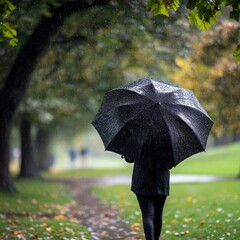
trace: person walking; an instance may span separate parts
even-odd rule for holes
[[[134,162],[131,190],[136,194],[142,214],[144,231],[147,240],[159,240],[162,226],[162,213],[166,199],[169,194],[169,187],[170,169],[189,157],[199,152],[205,151],[208,137],[213,124],[212,120],[192,91],[180,87],[173,84],[146,77],[133,82],[115,88],[106,93],[98,112],[92,123],[98,132],[104,144],[106,150],[114,152],[124,156],[125,160],[129,162]]]
[[[132,159],[125,157],[126,162],[130,163],[134,163],[132,178],[132,182],[131,189],[136,195],[141,211],[142,215],[143,227],[146,239],[147,240],[159,240],[162,228],[162,222],[163,210],[167,196],[169,195],[170,185],[170,170],[174,165],[170,152],[170,146],[164,146],[163,151],[154,148],[154,144],[150,143],[144,146],[139,159]],[[159,161],[159,158],[164,158],[164,161]]]

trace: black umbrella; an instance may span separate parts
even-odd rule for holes
[[[116,88],[106,93],[97,115],[92,123],[97,130],[104,144],[105,149],[122,155],[128,158],[135,160],[139,159],[144,149],[155,155],[160,161],[168,158],[160,157],[164,155],[173,161],[172,165],[175,166],[183,160],[194,154],[205,150],[208,136],[213,124],[212,120],[191,91],[165,82],[156,80],[149,78],[144,78]]]

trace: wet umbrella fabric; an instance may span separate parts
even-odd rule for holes
[[[116,88],[106,93],[97,115],[92,123],[98,132],[104,144],[105,149],[122,155],[128,158],[135,160],[139,159],[143,151],[155,156],[160,161],[173,161],[171,166],[175,166],[183,160],[194,154],[205,150],[208,136],[212,126],[213,122],[207,113],[194,95],[192,91],[179,87],[175,85],[149,78],[144,78]]]

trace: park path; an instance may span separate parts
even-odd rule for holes
[[[62,179],[58,181],[63,182],[70,191],[74,198],[75,202],[71,205],[70,210],[71,215],[78,220],[80,225],[87,226],[92,235],[92,240],[109,240],[113,239],[132,240],[136,239],[142,240],[129,224],[123,222],[119,216],[118,211],[112,207],[104,203],[99,201],[92,190],[95,185],[107,185],[128,184],[130,187],[131,180],[131,176],[106,176],[106,177],[87,179],[74,178],[70,179]],[[207,175],[177,175],[171,175],[171,183],[192,182],[206,182],[217,181],[227,179],[226,177],[213,176]]]
[[[73,216],[79,220],[79,225],[87,226],[92,235],[92,239],[98,240],[102,240],[119,239],[126,240],[141,239],[137,236],[137,232],[133,231],[130,225],[122,221],[116,209],[99,201],[92,191],[92,187],[98,183],[97,179],[82,179],[75,178],[71,179],[61,180],[71,192],[75,200],[74,204],[72,205],[70,210]]]

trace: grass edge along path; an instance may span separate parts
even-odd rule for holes
[[[15,194],[0,193],[0,239],[77,239],[91,239],[91,235],[85,226],[80,226],[78,219],[70,212],[71,205],[73,201],[72,197],[62,184],[53,182],[32,180],[16,180],[16,186],[19,192]]]
[[[172,184],[170,197],[168,197],[166,205],[164,209],[164,221],[162,233],[162,238],[170,240],[176,239],[183,240],[198,240],[200,239],[223,240],[227,239],[232,240],[236,240],[240,239],[240,208],[239,210],[240,194],[239,181],[228,181],[205,183],[194,183]],[[100,199],[118,208],[123,219],[131,224],[136,231],[139,231],[139,235],[143,236],[140,211],[134,194],[129,191],[129,186],[117,185],[119,186],[99,186],[95,187],[95,192]]]

